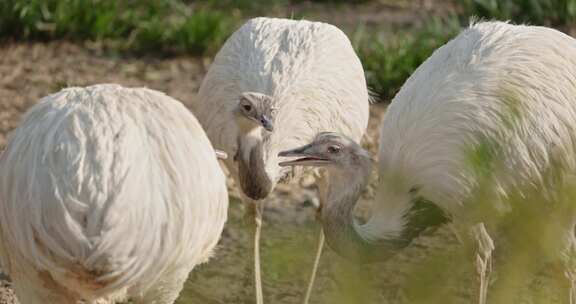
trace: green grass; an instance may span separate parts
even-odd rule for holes
[[[385,40],[372,34],[365,34],[361,27],[355,34],[355,46],[365,69],[368,83],[371,90],[381,100],[390,100],[397,92],[405,81],[417,67],[429,57],[436,49],[444,44],[458,32],[461,26],[458,18],[452,17],[444,20],[438,19],[433,19],[420,30],[410,33],[400,33]]]
[[[237,19],[233,14],[211,9],[210,5],[192,5],[176,0],[167,1],[159,0],[136,1],[92,0],[5,0],[0,3],[0,38],[19,40],[25,39],[38,40],[61,39],[103,41],[109,47],[139,53],[188,53],[196,55],[203,55],[218,48],[232,31]]]
[[[576,21],[576,0],[458,0],[464,8],[465,13],[469,15],[474,15],[489,19],[510,20],[516,23],[527,23],[540,25],[557,26],[567,25]]]
[[[0,40],[40,40],[63,39],[78,41],[97,41],[107,48],[125,53],[161,55],[187,54],[205,56],[212,56],[232,32],[249,16],[268,15],[271,10],[275,11],[304,1],[300,0],[149,0],[140,1],[134,0],[119,1],[113,0],[1,0],[0,5]],[[376,32],[368,32],[361,25],[351,37],[365,68],[368,84],[379,100],[389,101],[405,81],[421,63],[459,31],[463,20],[467,20],[470,16],[556,26],[563,26],[576,22],[576,0],[457,0],[463,9],[462,15],[444,20],[432,19],[419,29],[413,27],[389,37],[382,37]],[[344,0],[314,0],[323,5],[342,5]],[[354,0],[355,4],[370,0]]]
[[[78,41],[100,41],[104,47],[127,53],[161,55],[174,54],[213,55],[225,40],[242,21],[251,15],[266,14],[266,9],[303,1],[300,0],[273,0],[268,2],[261,0],[252,1],[212,0],[195,1],[175,0],[118,1],[114,0],[5,0],[0,3],[0,39],[21,40],[40,40],[63,39]],[[426,30],[408,35],[402,33],[396,38],[385,41],[372,38],[374,34],[358,30],[355,35],[356,47],[367,71],[367,77],[371,88],[382,99],[390,99],[405,80],[418,65],[430,55],[433,50],[445,42],[452,33],[444,30],[444,23],[433,19]],[[316,1],[330,5],[337,5],[343,2],[338,0]],[[367,0],[358,0],[354,3],[364,2]]]

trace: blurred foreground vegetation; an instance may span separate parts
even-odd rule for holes
[[[128,54],[162,56],[184,54],[203,56],[212,56],[229,35],[247,18],[260,15],[270,15],[271,10],[278,16],[298,19],[307,18],[306,13],[295,16],[291,7],[304,3],[312,3],[349,9],[349,5],[367,5],[375,0],[318,0],[314,1],[294,0],[235,0],[147,0],[143,1],[129,0],[124,1],[108,0],[2,0],[0,4],[0,40],[37,40],[66,39],[78,41],[94,41],[100,43],[106,48]],[[437,4],[456,7],[456,14],[439,18],[431,16],[430,21],[384,37],[360,24],[354,29],[346,29],[364,64],[371,89],[381,100],[390,100],[411,72],[437,48],[454,36],[462,26],[466,26],[471,16],[477,16],[486,19],[508,20],[559,27],[570,26],[576,19],[576,0],[445,0]],[[381,0],[395,4],[411,0]]]

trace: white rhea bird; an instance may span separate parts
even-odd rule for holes
[[[242,187],[243,200],[256,209],[255,261],[257,297],[261,303],[261,290],[259,286],[258,239],[260,226],[261,204],[255,201],[267,198],[278,181],[287,177],[292,170],[279,167],[277,154],[283,150],[309,142],[320,131],[335,130],[359,142],[367,126],[369,114],[369,97],[362,66],[347,36],[336,27],[325,23],[271,18],[256,18],[248,21],[230,37],[216,56],[200,88],[197,101],[192,107],[215,147],[232,156],[225,162],[235,181]]]
[[[522,206],[506,204],[506,198],[531,189],[551,198],[561,190],[561,181],[576,173],[576,40],[562,33],[545,27],[514,25],[498,22],[483,22],[471,26],[438,50],[413,73],[393,100],[384,117],[380,135],[378,188],[371,217],[364,225],[355,222],[352,212],[362,190],[367,183],[373,162],[356,140],[337,133],[320,133],[310,144],[280,153],[284,157],[297,158],[285,160],[281,166],[309,166],[326,168],[329,181],[328,200],[320,215],[328,244],[342,255],[364,260],[383,259],[410,243],[427,225],[421,220],[427,216],[416,202],[423,199],[434,204],[449,215],[453,221],[471,229],[479,245],[480,303],[486,302],[488,270],[494,244],[484,223],[507,213],[515,211]],[[576,214],[565,214],[566,220],[558,239],[566,239],[565,248],[575,247],[574,229]],[[476,206],[488,203],[475,195],[482,190],[490,190],[493,206]],[[496,213],[487,214],[470,212],[483,207]],[[538,205],[538,217],[544,217],[544,205]],[[557,225],[561,218],[547,219],[549,225]],[[524,218],[525,222],[531,223],[536,218]]]
[[[21,124],[13,133],[0,159],[0,267],[10,275],[20,303],[76,303],[81,300],[91,303],[113,303],[130,298],[136,303],[174,303],[189,273],[195,265],[207,261],[220,237],[227,217],[228,198],[224,175],[215,156],[215,151],[197,120],[180,102],[160,92],[143,88],[125,88],[118,85],[97,85],[84,88],[69,88],[44,98],[27,112]]]

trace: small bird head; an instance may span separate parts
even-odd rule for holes
[[[277,156],[284,157],[297,157],[297,159],[278,163],[281,166],[296,166],[329,167],[347,170],[362,167],[367,163],[372,163],[369,153],[353,140],[343,135],[330,132],[323,132],[318,134],[310,144],[294,149],[280,152]]]
[[[248,131],[257,126],[261,126],[270,133],[274,130],[273,119],[274,109],[270,97],[264,94],[253,92],[244,92],[239,98],[237,106],[235,110],[238,118],[238,123],[243,131]]]

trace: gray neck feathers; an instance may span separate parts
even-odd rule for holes
[[[365,168],[354,173],[342,174],[331,172],[327,206],[323,207],[321,217],[323,227],[328,245],[342,256],[361,263],[368,263],[386,259],[399,250],[405,247],[426,228],[445,222],[446,219],[437,207],[428,202],[415,199],[410,202],[411,205],[403,216],[406,223],[404,227],[399,227],[399,234],[397,230],[388,235],[384,232],[381,239],[373,240],[363,234],[362,226],[357,223],[353,214],[354,208],[363,190],[367,184],[372,166],[370,162]],[[375,202],[382,205],[387,202]]]
[[[273,183],[270,179],[265,170],[265,165],[263,151],[261,141],[249,151],[248,160],[240,156],[238,160],[239,178],[242,190],[250,199],[259,200],[265,198],[272,191]],[[239,151],[242,151],[240,147]]]

